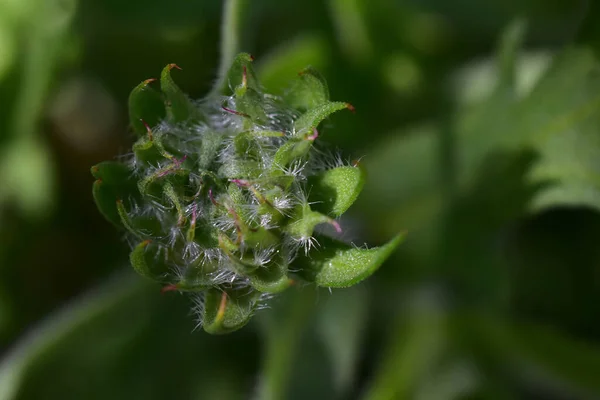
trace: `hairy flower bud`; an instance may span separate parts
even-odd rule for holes
[[[144,81],[132,91],[129,101],[132,128],[139,137],[127,162],[103,162],[91,168],[95,179],[93,193],[98,207],[108,220],[128,231],[134,245],[130,258],[134,269],[142,275],[164,285],[164,289],[193,293],[198,320],[209,333],[224,333],[241,328],[265,298],[287,288],[296,281],[314,282],[324,287],[342,287],[354,284],[371,274],[401,241],[400,235],[381,248],[359,249],[313,234],[317,224],[328,224],[340,232],[336,218],[345,212],[356,199],[364,184],[364,173],[360,166],[343,164],[326,167],[313,150],[320,123],[335,111],[354,108],[347,103],[330,101],[327,85],[321,75],[311,68],[304,69],[284,97],[264,93],[252,68],[253,57],[243,52],[236,57],[226,78],[228,85],[223,92],[198,102],[190,100],[171,79],[171,71],[178,66],[170,64],[162,71],[159,90],[153,88],[152,79]]]

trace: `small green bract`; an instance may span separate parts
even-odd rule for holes
[[[189,292],[193,297],[198,322],[208,333],[226,333],[241,328],[269,297],[297,282],[312,282],[325,287],[341,287],[353,285],[373,273],[401,241],[399,236],[381,248],[361,249],[314,234],[315,226],[328,223],[338,232],[342,229],[336,220],[356,199],[364,184],[364,173],[360,166],[347,165],[314,149],[320,123],[335,111],[354,108],[347,103],[330,101],[327,84],[319,73],[310,68],[305,69],[283,97],[274,96],[263,92],[252,68],[252,56],[242,53],[236,57],[225,79],[226,87],[201,101],[193,101],[180,90],[171,77],[175,64],[168,65],[161,73],[160,90],[154,88],[153,79],[144,81],[133,90],[129,99],[131,125],[138,138],[128,159],[122,162],[106,161],[91,168],[94,176],[93,194],[98,208],[108,220],[128,231],[133,246],[130,261],[138,273],[163,285],[163,290]]]

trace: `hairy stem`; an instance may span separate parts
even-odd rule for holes
[[[217,80],[212,90],[213,95],[218,94],[221,90],[227,86],[226,77],[228,69],[232,62],[235,56],[240,50],[240,40],[242,24],[242,17],[243,12],[248,0],[225,0],[223,16],[221,27],[220,59]]]

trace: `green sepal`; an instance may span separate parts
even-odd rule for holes
[[[261,88],[254,71],[252,63],[254,58],[248,53],[240,53],[235,58],[226,76],[226,79],[224,83],[224,87],[222,88],[223,94],[228,95],[236,91],[240,87],[249,88],[257,92],[262,93]],[[245,86],[244,83],[244,74],[245,76]]]
[[[261,156],[260,152],[258,151],[260,146],[258,142],[261,138],[284,137],[284,133],[277,131],[259,130],[257,131],[244,131],[236,135],[233,140],[235,149],[237,155],[251,158],[259,160]]]
[[[313,208],[321,213],[337,217],[343,214],[355,201],[362,190],[366,179],[366,175],[364,169],[360,167],[342,166],[325,171],[320,174],[310,177],[308,181],[309,193],[310,193],[309,200],[314,204]]]
[[[274,176],[283,174],[282,169],[290,165],[293,161],[302,159],[307,155],[312,146],[313,140],[294,139],[290,139],[278,149],[273,160],[272,172]]]
[[[264,100],[262,94],[251,88],[241,88],[236,91],[236,111],[250,118],[254,122],[258,124],[266,123],[267,119],[265,111]]]
[[[120,226],[122,226],[140,240],[144,240],[152,238],[166,236],[159,221],[151,216],[139,216],[131,217],[123,200],[119,199],[115,201],[117,213],[120,219]]]
[[[91,168],[92,175],[98,179],[94,182],[92,193],[96,204],[99,210],[106,219],[117,226],[122,227],[121,219],[118,212],[116,203],[119,200],[129,201],[129,198],[139,196],[135,186],[135,181],[132,176],[132,172],[127,165],[118,162],[110,161],[105,161],[96,165]]]
[[[281,238],[271,230],[266,229],[262,225],[251,229],[247,228],[243,233],[243,240],[246,246],[251,247],[267,247],[278,244]]]
[[[130,123],[135,133],[141,136],[147,133],[147,129],[144,122],[150,127],[157,125],[165,117],[166,113],[164,101],[160,92],[148,85],[156,79],[149,79],[144,81],[134,88],[130,94],[128,99]]]
[[[169,64],[162,70],[160,82],[161,89],[165,96],[165,106],[168,120],[175,123],[189,120],[191,118],[196,116],[197,110],[191,101],[183,91],[176,85],[171,76],[171,70],[174,68],[180,68],[175,64]]]
[[[219,175],[228,179],[250,179],[258,177],[263,170],[261,165],[259,161],[249,160],[241,160],[237,159],[227,163],[225,163],[220,167],[218,171]]]
[[[293,237],[297,239],[310,238],[313,234],[314,229],[317,225],[325,223],[330,224],[338,231],[340,230],[339,224],[335,220],[328,216],[312,210],[308,203],[295,207],[290,223],[285,227],[285,231]]]
[[[253,288],[262,293],[278,293],[286,289],[294,283],[287,275],[287,266],[280,259],[279,262],[274,262],[267,266],[262,267],[258,269],[254,273],[249,276],[250,282]]]
[[[249,294],[245,291],[222,291],[213,288],[206,291],[205,296],[203,323],[203,327],[206,332],[212,334],[223,334],[232,332],[238,330],[248,323],[256,308],[258,297],[255,293]]]
[[[110,222],[119,227],[123,226],[117,210],[116,203],[119,198],[119,194],[115,187],[110,185],[101,179],[97,179],[93,184],[93,197],[97,207],[103,216]]]
[[[130,254],[130,261],[135,271],[141,275],[149,279],[160,282],[166,282],[167,274],[171,271],[165,259],[165,254],[161,254],[161,250],[159,246],[150,240],[145,240],[137,245]]]
[[[322,121],[335,112],[345,109],[353,110],[354,109],[349,103],[339,102],[327,102],[310,109],[300,116],[294,123],[294,131],[297,136],[304,136],[312,133],[313,129],[317,128]]]
[[[315,282],[318,286],[338,288],[353,286],[373,274],[393,252],[400,243],[404,240],[405,234],[399,234],[383,246],[369,249],[358,248],[344,244],[327,237],[320,237],[318,240],[320,244],[320,250],[312,252],[308,255],[301,254],[292,264],[292,269],[299,269],[302,277],[311,282]]]
[[[163,143],[163,135],[160,133],[154,133],[152,136],[148,135],[140,137],[133,145],[132,149],[137,161],[145,162],[152,165],[165,160],[166,159],[172,159],[175,157],[171,152],[167,150]]]
[[[141,194],[146,195],[160,196],[164,193],[163,189],[165,182],[173,182],[173,186],[180,186],[186,183],[189,177],[190,170],[186,168],[182,168],[179,164],[174,163],[166,166],[143,178],[138,181],[138,189]]]
[[[215,132],[205,133],[199,146],[198,161],[198,168],[201,170],[208,170],[218,155],[218,151],[223,141],[224,137],[221,133]]]
[[[318,71],[311,67],[307,67],[299,73],[298,79],[294,81],[290,90],[286,93],[285,98],[287,104],[294,108],[306,110],[314,108],[329,101],[329,90],[325,79]]]
[[[188,265],[183,273],[179,278],[180,278],[179,282],[174,283],[177,290],[194,292],[201,291],[214,287],[214,283],[210,275],[218,270],[218,265],[214,262],[206,262],[206,261],[201,254],[195,261]]]
[[[109,182],[110,184],[117,185],[130,184],[134,181],[132,177],[133,171],[124,163],[113,161],[105,161],[91,167],[91,173],[96,179],[100,179]]]

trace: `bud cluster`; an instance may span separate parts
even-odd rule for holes
[[[123,162],[103,162],[91,168],[95,179],[93,193],[98,207],[107,219],[126,230],[133,244],[131,263],[138,273],[163,285],[163,289],[193,293],[199,322],[211,333],[225,333],[242,327],[268,296],[281,291],[298,281],[311,281],[323,286],[346,287],[370,274],[387,256],[399,239],[381,248],[386,252],[348,247],[328,239],[333,250],[328,253],[314,248],[320,241],[313,232],[318,224],[330,224],[338,233],[342,230],[336,219],[354,202],[364,184],[364,173],[358,165],[346,165],[339,161],[331,161],[313,146],[319,135],[319,124],[333,112],[353,108],[349,103],[330,102],[327,85],[319,73],[310,68],[303,70],[284,96],[274,96],[263,92],[252,68],[252,56],[242,53],[236,57],[225,79],[227,84],[220,92],[194,102],[180,90],[170,76],[175,64],[168,65],[161,74],[159,90],[154,89],[153,79],[144,81],[132,91],[129,101],[131,125],[138,136],[131,155]],[[362,256],[361,267],[351,265]]]

